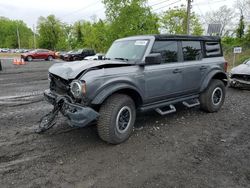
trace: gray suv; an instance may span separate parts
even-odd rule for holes
[[[123,142],[131,135],[136,118],[137,111],[144,112],[150,110],[154,110],[161,115],[165,115],[176,111],[175,104],[180,103],[187,107],[191,107],[199,105],[201,109],[210,112],[217,112],[221,107],[224,101],[225,95],[225,88],[228,82],[226,73],[227,63],[223,56],[220,40],[218,37],[206,36],[164,35],[146,35],[144,36],[135,36],[116,40],[112,45],[104,58],[96,61],[79,61],[67,63],[58,63],[53,65],[49,70],[50,89],[44,92],[45,99],[54,106],[54,110],[42,118],[37,132],[42,132],[48,129],[54,125],[56,115],[60,112],[68,119],[69,125],[73,126],[84,127],[92,122],[96,122],[99,135],[103,140],[109,143],[116,144]]]

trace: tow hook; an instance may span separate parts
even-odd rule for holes
[[[36,134],[37,133],[42,133],[53,127],[56,123],[56,121],[55,120],[60,110],[61,110],[64,103],[64,100],[67,100],[63,98],[58,98],[58,99],[55,104],[53,110],[51,111],[47,114],[42,117],[39,122],[39,126],[34,130]]]

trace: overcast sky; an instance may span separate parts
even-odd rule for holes
[[[72,0],[68,1],[58,0],[0,0],[0,16],[7,17],[11,19],[18,19],[22,20],[27,23],[28,26],[32,27],[33,24],[36,25],[39,16],[47,16],[53,14],[62,21],[68,23],[72,23],[76,21],[81,19],[90,20],[94,17],[105,19],[104,6],[101,0]],[[216,10],[221,6],[226,5],[232,8],[234,4],[235,0],[193,0],[192,12],[193,11],[202,16],[204,16],[207,11]],[[186,4],[186,0],[148,0],[148,4],[153,7],[152,8],[154,12],[160,12],[172,7],[181,5],[182,4]]]

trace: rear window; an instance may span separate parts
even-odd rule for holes
[[[221,47],[219,42],[205,42],[205,56],[208,57],[222,56]]]
[[[182,41],[182,45],[183,57],[184,61],[189,61],[200,60],[202,57],[201,46],[201,42],[199,41]]]

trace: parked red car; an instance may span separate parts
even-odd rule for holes
[[[34,59],[42,59],[50,61],[54,59],[55,59],[55,53],[56,52],[45,49],[38,49],[25,53],[21,54],[21,58],[25,59],[23,60],[32,61]]]

